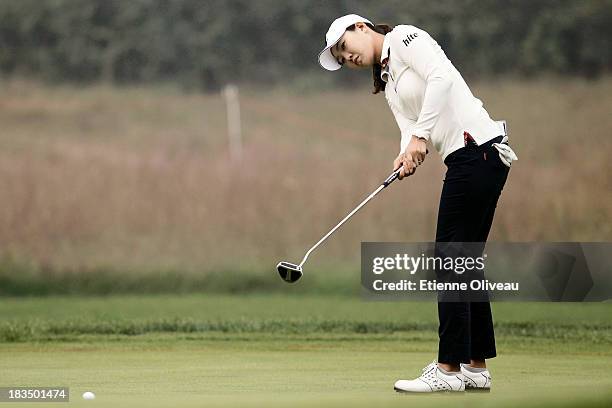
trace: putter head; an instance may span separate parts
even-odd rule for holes
[[[293,283],[297,281],[301,278],[303,273],[302,268],[298,265],[287,262],[282,261],[277,264],[277,269],[280,276],[283,280],[289,283]]]

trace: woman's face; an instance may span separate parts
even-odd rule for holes
[[[357,69],[371,67],[374,62],[374,48],[372,32],[366,24],[362,23],[355,23],[355,30],[347,30],[338,42],[331,48],[331,52],[338,62],[343,65],[353,69]]]

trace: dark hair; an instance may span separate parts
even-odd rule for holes
[[[374,88],[372,92],[374,94],[378,93],[385,90],[386,83],[381,79],[381,75],[382,69],[381,64],[376,60],[373,65],[373,82]],[[367,23],[366,24],[369,28],[376,32],[384,35],[393,30],[393,28],[387,25],[383,24],[378,24],[374,25]],[[355,26],[354,24],[347,28],[348,31],[354,31]]]

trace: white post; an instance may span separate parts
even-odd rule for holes
[[[232,84],[227,84],[223,90],[223,95],[226,101],[227,121],[228,135],[230,155],[231,160],[234,161],[239,160],[242,156],[242,143],[241,128],[240,109],[238,87]]]

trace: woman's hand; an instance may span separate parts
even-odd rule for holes
[[[393,170],[396,170],[402,166],[403,166],[398,177],[400,180],[415,173],[417,167],[424,162],[427,151],[426,143],[424,139],[421,139],[413,135],[410,141],[404,152],[397,156],[393,164]]]
[[[412,175],[416,170],[416,165],[411,161],[409,162],[407,161],[405,153],[400,153],[394,161],[393,164],[393,171],[395,171],[401,167],[402,167],[398,176],[398,179],[401,180],[408,175]]]

